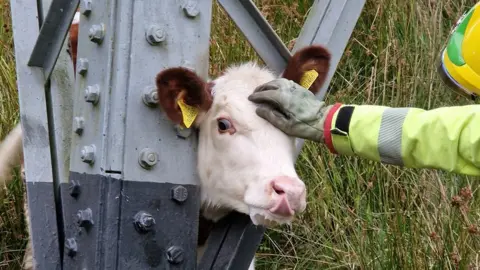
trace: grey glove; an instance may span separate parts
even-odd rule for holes
[[[324,142],[323,134],[325,117],[327,112],[333,105],[326,106],[324,102],[317,100],[313,93],[293,81],[281,78],[271,81],[256,88],[253,93],[247,98],[251,101],[260,105],[256,110],[257,115],[263,118],[288,135],[308,140],[319,142]]]

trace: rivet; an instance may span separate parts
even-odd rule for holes
[[[75,238],[67,238],[65,242],[65,246],[67,250],[67,255],[71,257],[74,257],[77,253],[78,249],[77,245],[76,240]]]
[[[180,203],[185,202],[188,196],[188,191],[185,187],[180,185],[173,188],[172,187],[171,193],[171,197],[173,200],[178,202]]]
[[[102,24],[96,25],[92,25],[90,29],[89,30],[89,39],[93,42],[99,44],[101,44],[105,35],[105,26],[102,22]]]
[[[176,133],[179,138],[186,139],[192,134],[192,129],[190,128],[182,127],[181,125],[177,124],[174,128]]]
[[[166,34],[164,29],[158,25],[150,25],[146,32],[146,38],[147,42],[151,45],[156,45],[166,40]]]
[[[139,211],[134,217],[134,225],[136,230],[141,233],[144,233],[152,230],[154,225],[156,224],[155,220],[152,215],[144,211]]]
[[[79,74],[83,76],[87,73],[88,69],[88,59],[84,58],[79,58],[77,64],[77,69]]]
[[[81,157],[82,161],[86,163],[93,164],[95,160],[95,149],[96,151],[95,145],[91,144],[93,145],[84,146],[82,150],[81,151]]]
[[[144,169],[148,169],[152,167],[157,163],[158,159],[157,155],[152,149],[146,148],[140,152],[139,159],[139,163]]]
[[[145,105],[152,107],[155,107],[158,103],[158,93],[156,88],[151,86],[148,86],[144,88],[142,96],[142,99]]]
[[[77,213],[77,224],[81,227],[88,229],[92,226],[93,226],[93,219],[92,210],[89,208],[88,208],[84,210],[79,210]]]
[[[178,264],[184,261],[184,252],[182,248],[177,246],[171,246],[173,247],[168,248],[166,254],[167,259],[169,263],[174,264]]]
[[[92,86],[87,86],[87,88],[85,90],[85,98],[86,102],[93,103],[91,104],[96,105],[98,102],[100,95],[100,89],[98,84],[96,84]]]
[[[182,8],[184,12],[187,17],[192,18],[197,17],[200,12],[197,7],[198,4],[196,0],[188,0],[182,7]]]
[[[71,196],[77,198],[80,193],[80,185],[78,181],[76,180],[71,180],[69,188],[69,192]]]
[[[89,16],[92,10],[92,1],[90,0],[82,0],[80,3],[80,10],[83,15],[88,16]]]
[[[82,117],[75,117],[74,120],[74,132],[79,135],[81,135],[83,133],[84,127],[84,118]]]

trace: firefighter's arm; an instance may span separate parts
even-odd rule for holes
[[[469,175],[480,176],[480,105],[447,107],[430,110],[424,110],[416,108],[395,108],[380,106],[338,104],[328,111],[324,123],[324,140],[330,150],[341,155],[354,155],[388,164],[392,164],[412,168],[432,168]]]

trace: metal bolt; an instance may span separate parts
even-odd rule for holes
[[[197,3],[198,4],[196,0],[188,0],[182,7],[182,8],[184,12],[187,17],[192,18],[197,17],[200,12],[197,7]]]
[[[145,104],[146,105],[152,107],[156,106],[158,103],[158,93],[156,88],[154,87],[149,86],[145,88],[143,92],[142,99]]]
[[[147,41],[150,45],[156,45],[166,40],[166,34],[164,29],[158,25],[152,25],[147,29],[146,33],[146,37]]]
[[[75,238],[68,238],[67,240],[66,238],[65,247],[66,247],[68,256],[73,257],[75,256],[78,250],[77,244]]]
[[[93,145],[86,146],[85,145],[81,151],[81,157],[82,161],[86,163],[93,164],[95,160],[95,149],[96,151],[95,145],[91,144]]]
[[[167,260],[172,264],[178,264],[184,261],[184,252],[182,248],[177,246],[173,246],[169,248],[168,249],[166,253]]]
[[[90,0],[82,0],[80,3],[80,10],[83,15],[88,16],[89,16],[92,10],[92,1]]]
[[[81,227],[88,229],[94,224],[92,216],[92,210],[89,208],[88,208],[84,210],[79,210],[77,213],[77,224]]]
[[[85,98],[86,102],[92,103],[92,104],[96,105],[98,102],[100,95],[100,88],[98,84],[96,84],[92,86],[87,86],[87,88],[85,90]]]
[[[93,42],[99,44],[101,44],[105,35],[105,26],[102,22],[102,24],[96,25],[92,25],[90,29],[89,30],[89,39]]]
[[[75,117],[74,120],[74,132],[79,135],[81,135],[83,133],[84,127],[84,118],[82,117]]]
[[[158,159],[157,155],[152,149],[146,148],[140,152],[139,159],[139,163],[143,168],[148,169],[152,167],[157,163]]]
[[[183,127],[180,125],[175,125],[175,131],[178,137],[183,139],[187,139],[192,133],[192,129],[191,128],[187,128]]]
[[[78,196],[80,193],[80,185],[78,181],[77,180],[73,180],[70,182],[69,191],[70,195],[73,197],[78,197]]]
[[[156,224],[155,220],[152,215],[144,211],[139,211],[134,217],[134,225],[137,231],[143,233],[147,232],[152,230],[154,225]]]
[[[175,201],[179,202],[180,203],[186,201],[186,200],[188,196],[188,191],[185,187],[180,185],[173,188],[172,187],[171,194],[171,198]]]
[[[83,76],[87,73],[88,69],[88,60],[85,58],[79,58],[77,64],[77,69],[79,74]]]

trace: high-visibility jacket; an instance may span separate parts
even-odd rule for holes
[[[449,107],[427,110],[416,108],[395,108],[383,106],[338,104],[337,102],[328,113],[324,125],[325,129],[324,134],[325,143],[332,153],[336,153],[340,155],[353,155],[387,164],[391,164],[411,168],[433,168],[467,175],[480,176],[480,105],[473,105]]]

